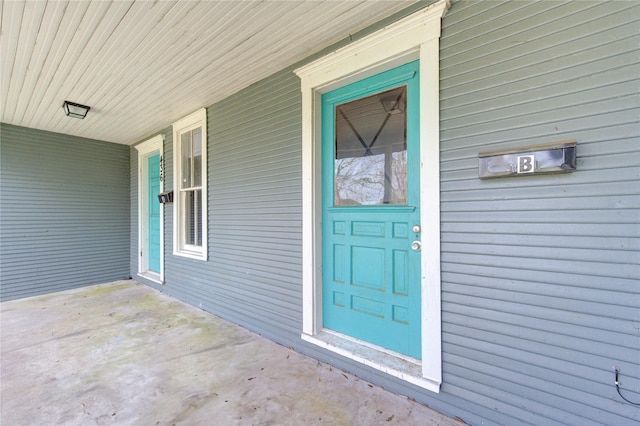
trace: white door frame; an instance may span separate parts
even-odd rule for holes
[[[303,322],[302,339],[378,370],[434,392],[439,392],[442,381],[440,252],[439,123],[439,41],[441,30],[441,20],[449,6],[449,0],[440,0],[430,6],[294,71],[301,79],[302,103],[302,140],[303,233],[302,237],[303,263]],[[420,209],[423,245],[421,260],[421,316],[422,360],[418,363],[352,338],[322,328],[322,304],[321,151],[321,94],[416,59],[420,59]]]
[[[160,208],[160,221],[161,225],[160,236],[160,273],[149,271],[148,228],[149,200],[148,175],[148,158],[159,153],[161,157],[161,164],[163,160],[163,145],[164,139],[163,135],[158,135],[133,147],[138,151],[138,245],[137,249],[138,257],[138,276],[160,284],[164,283],[164,208]],[[163,191],[164,179],[161,179],[160,186],[160,190]]]

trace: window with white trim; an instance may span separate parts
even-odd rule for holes
[[[207,146],[206,109],[201,109],[173,124],[174,164],[174,254],[196,259],[207,260]]]

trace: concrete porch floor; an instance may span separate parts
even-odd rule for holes
[[[350,425],[461,425],[455,421],[428,408],[288,349],[134,281],[121,281],[112,283],[2,303],[0,322],[1,332],[0,425],[306,425],[315,424]]]

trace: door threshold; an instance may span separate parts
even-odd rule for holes
[[[164,284],[162,280],[160,275],[156,272],[148,270],[149,271],[142,272],[138,272],[138,276],[145,279],[161,285]]]
[[[324,329],[312,336],[304,333],[300,336],[303,340],[385,373],[425,389],[438,393],[440,388],[440,382],[422,376],[422,364],[420,360],[387,350],[330,330]]]

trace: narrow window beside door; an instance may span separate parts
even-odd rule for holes
[[[175,206],[174,219],[174,254],[198,259],[207,260],[207,246],[206,171],[206,110],[202,109],[183,119],[173,124],[174,132],[174,180],[176,188],[174,199]]]

